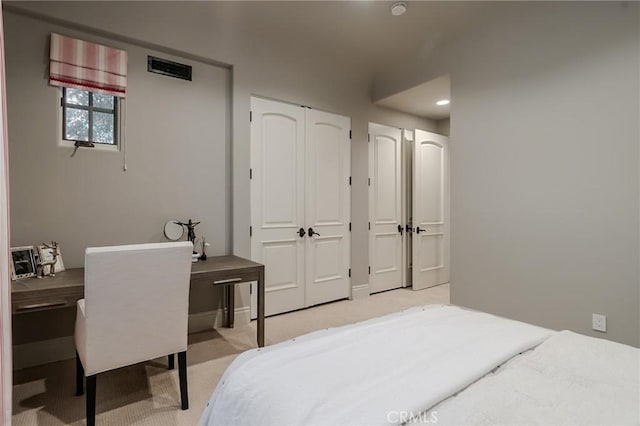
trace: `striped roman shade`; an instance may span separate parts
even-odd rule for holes
[[[50,49],[50,85],[74,88],[107,94],[120,97],[126,97],[127,71],[127,51],[104,46],[52,33]]]

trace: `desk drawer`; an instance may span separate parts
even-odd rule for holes
[[[235,273],[233,271],[225,272],[226,273],[206,274],[201,274],[191,278],[191,286],[207,285],[220,286],[227,286],[250,282],[259,280],[259,274],[254,272]]]
[[[17,299],[12,300],[12,314],[18,314],[53,309],[57,309],[76,306],[77,301],[83,297],[81,294],[65,294],[63,295],[59,294],[55,295],[20,299],[16,300]]]

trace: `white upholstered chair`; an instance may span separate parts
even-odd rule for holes
[[[87,380],[87,425],[95,425],[96,376],[100,373],[163,356],[169,355],[169,367],[173,368],[173,354],[178,354],[181,401],[183,410],[188,409],[186,363],[189,287],[193,246],[190,242],[178,242],[91,248],[87,249],[85,255],[85,298],[78,301],[75,334],[77,357],[77,395],[82,395],[84,375]]]

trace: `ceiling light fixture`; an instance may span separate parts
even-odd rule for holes
[[[444,106],[450,104],[450,100],[448,99],[443,99],[436,102],[436,105],[440,106]]]
[[[391,14],[394,16],[399,16],[404,14],[407,10],[407,4],[404,2],[396,2],[391,5]]]

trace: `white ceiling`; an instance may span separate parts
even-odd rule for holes
[[[403,16],[392,16],[390,10],[393,1],[281,1],[241,2],[215,2],[210,4],[218,16],[232,14],[234,18],[244,21],[246,28],[263,33],[266,37],[273,36],[275,32],[289,38],[294,34],[308,43],[309,47],[322,46],[334,52],[340,52],[361,63],[365,63],[375,70],[392,66],[415,55],[428,55],[429,51],[456,38],[477,23],[479,15],[487,12],[487,2],[407,1],[408,9]]]
[[[308,57],[314,60],[321,58],[327,62],[336,63],[336,78],[352,78],[344,74],[345,70],[358,77],[357,81],[369,90],[377,76],[416,58],[427,59],[434,49],[458,39],[484,23],[478,16],[491,16],[494,9],[503,7],[503,2],[465,1],[408,1],[408,10],[403,16],[392,16],[390,12],[391,1],[120,1],[9,1],[3,1],[3,6],[27,10],[33,13],[100,28],[102,21],[113,23],[106,31],[129,33],[134,39],[147,40],[152,34],[161,33],[157,40],[167,37],[172,41],[165,45],[193,45],[193,54],[205,57],[211,57],[223,63],[234,64],[239,55],[269,55],[273,46],[286,46],[292,64]],[[378,102],[380,104],[421,116],[437,119],[448,116],[448,108],[430,108],[433,99],[445,97],[446,82],[436,80]],[[148,16],[133,28],[127,28],[122,17],[142,15]],[[209,49],[206,40],[216,40]]]
[[[142,34],[162,29],[179,39],[187,37],[175,29],[186,23],[192,32],[208,36],[215,35],[216,39],[237,45],[237,39],[250,34],[254,40],[269,40],[295,46],[304,44],[309,54],[341,59],[367,68],[372,72],[395,66],[415,56],[427,56],[431,50],[456,38],[478,22],[478,16],[486,13],[490,2],[408,1],[408,10],[403,16],[392,16],[390,12],[392,1],[161,1],[7,1],[2,4],[40,14],[88,25],[81,17],[94,16],[97,21],[104,17],[105,22],[132,13],[146,12],[147,16],[136,31]]]
[[[437,120],[449,118],[450,114],[450,105],[438,106],[436,102],[443,99],[450,99],[451,92],[449,75],[445,75],[419,85],[404,91],[375,102],[378,105],[413,114],[419,116]]]

